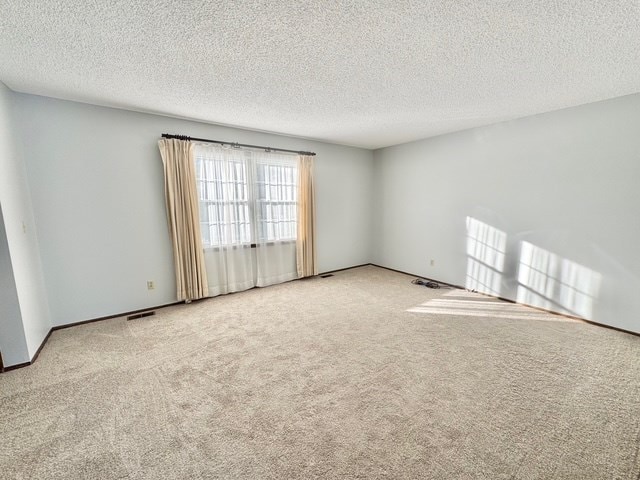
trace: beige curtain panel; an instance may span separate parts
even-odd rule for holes
[[[298,277],[307,277],[317,275],[317,269],[315,239],[316,228],[315,197],[313,177],[313,156],[300,155],[298,158],[298,200],[296,253]]]
[[[158,143],[164,167],[166,207],[171,238],[172,238],[178,301],[189,301],[207,296],[208,292],[208,285],[205,267],[199,220],[199,206],[193,155],[193,146],[191,142],[174,139],[161,139]]]

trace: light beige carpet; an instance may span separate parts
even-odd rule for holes
[[[640,338],[581,322],[563,321],[561,317],[530,319],[436,313],[417,307],[439,299],[449,301],[446,290],[432,290],[410,284],[411,277],[373,267],[362,267],[324,279],[315,278],[158,310],[157,316],[131,321],[114,319],[54,332],[34,366],[0,375],[0,477],[4,479],[291,479],[336,478],[637,479],[640,471]]]

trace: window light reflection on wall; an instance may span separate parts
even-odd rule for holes
[[[505,232],[472,217],[466,217],[467,241],[467,268],[465,285],[467,289],[483,293],[499,296],[505,263],[506,244],[507,236]]]

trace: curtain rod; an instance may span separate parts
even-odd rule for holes
[[[278,148],[261,146],[255,145],[243,144],[231,142],[226,142],[214,140],[193,137],[182,135],[168,134],[164,133],[166,134],[162,134],[162,138],[172,139],[176,139],[188,141],[204,142],[209,143],[214,143],[222,145],[228,145],[232,147],[237,148],[241,147],[262,149],[268,151],[278,151],[282,152],[295,153],[301,155],[314,156],[317,154],[314,152],[298,151]]]

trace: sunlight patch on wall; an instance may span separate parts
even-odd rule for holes
[[[506,233],[492,226],[471,217],[466,217],[467,241],[467,268],[465,285],[467,289],[499,296],[505,261],[506,243],[507,237]]]
[[[517,301],[523,303],[586,318],[591,318],[593,311],[594,302],[598,295],[602,279],[599,273],[582,265],[564,258],[528,242],[522,241],[521,248],[518,275]]]

